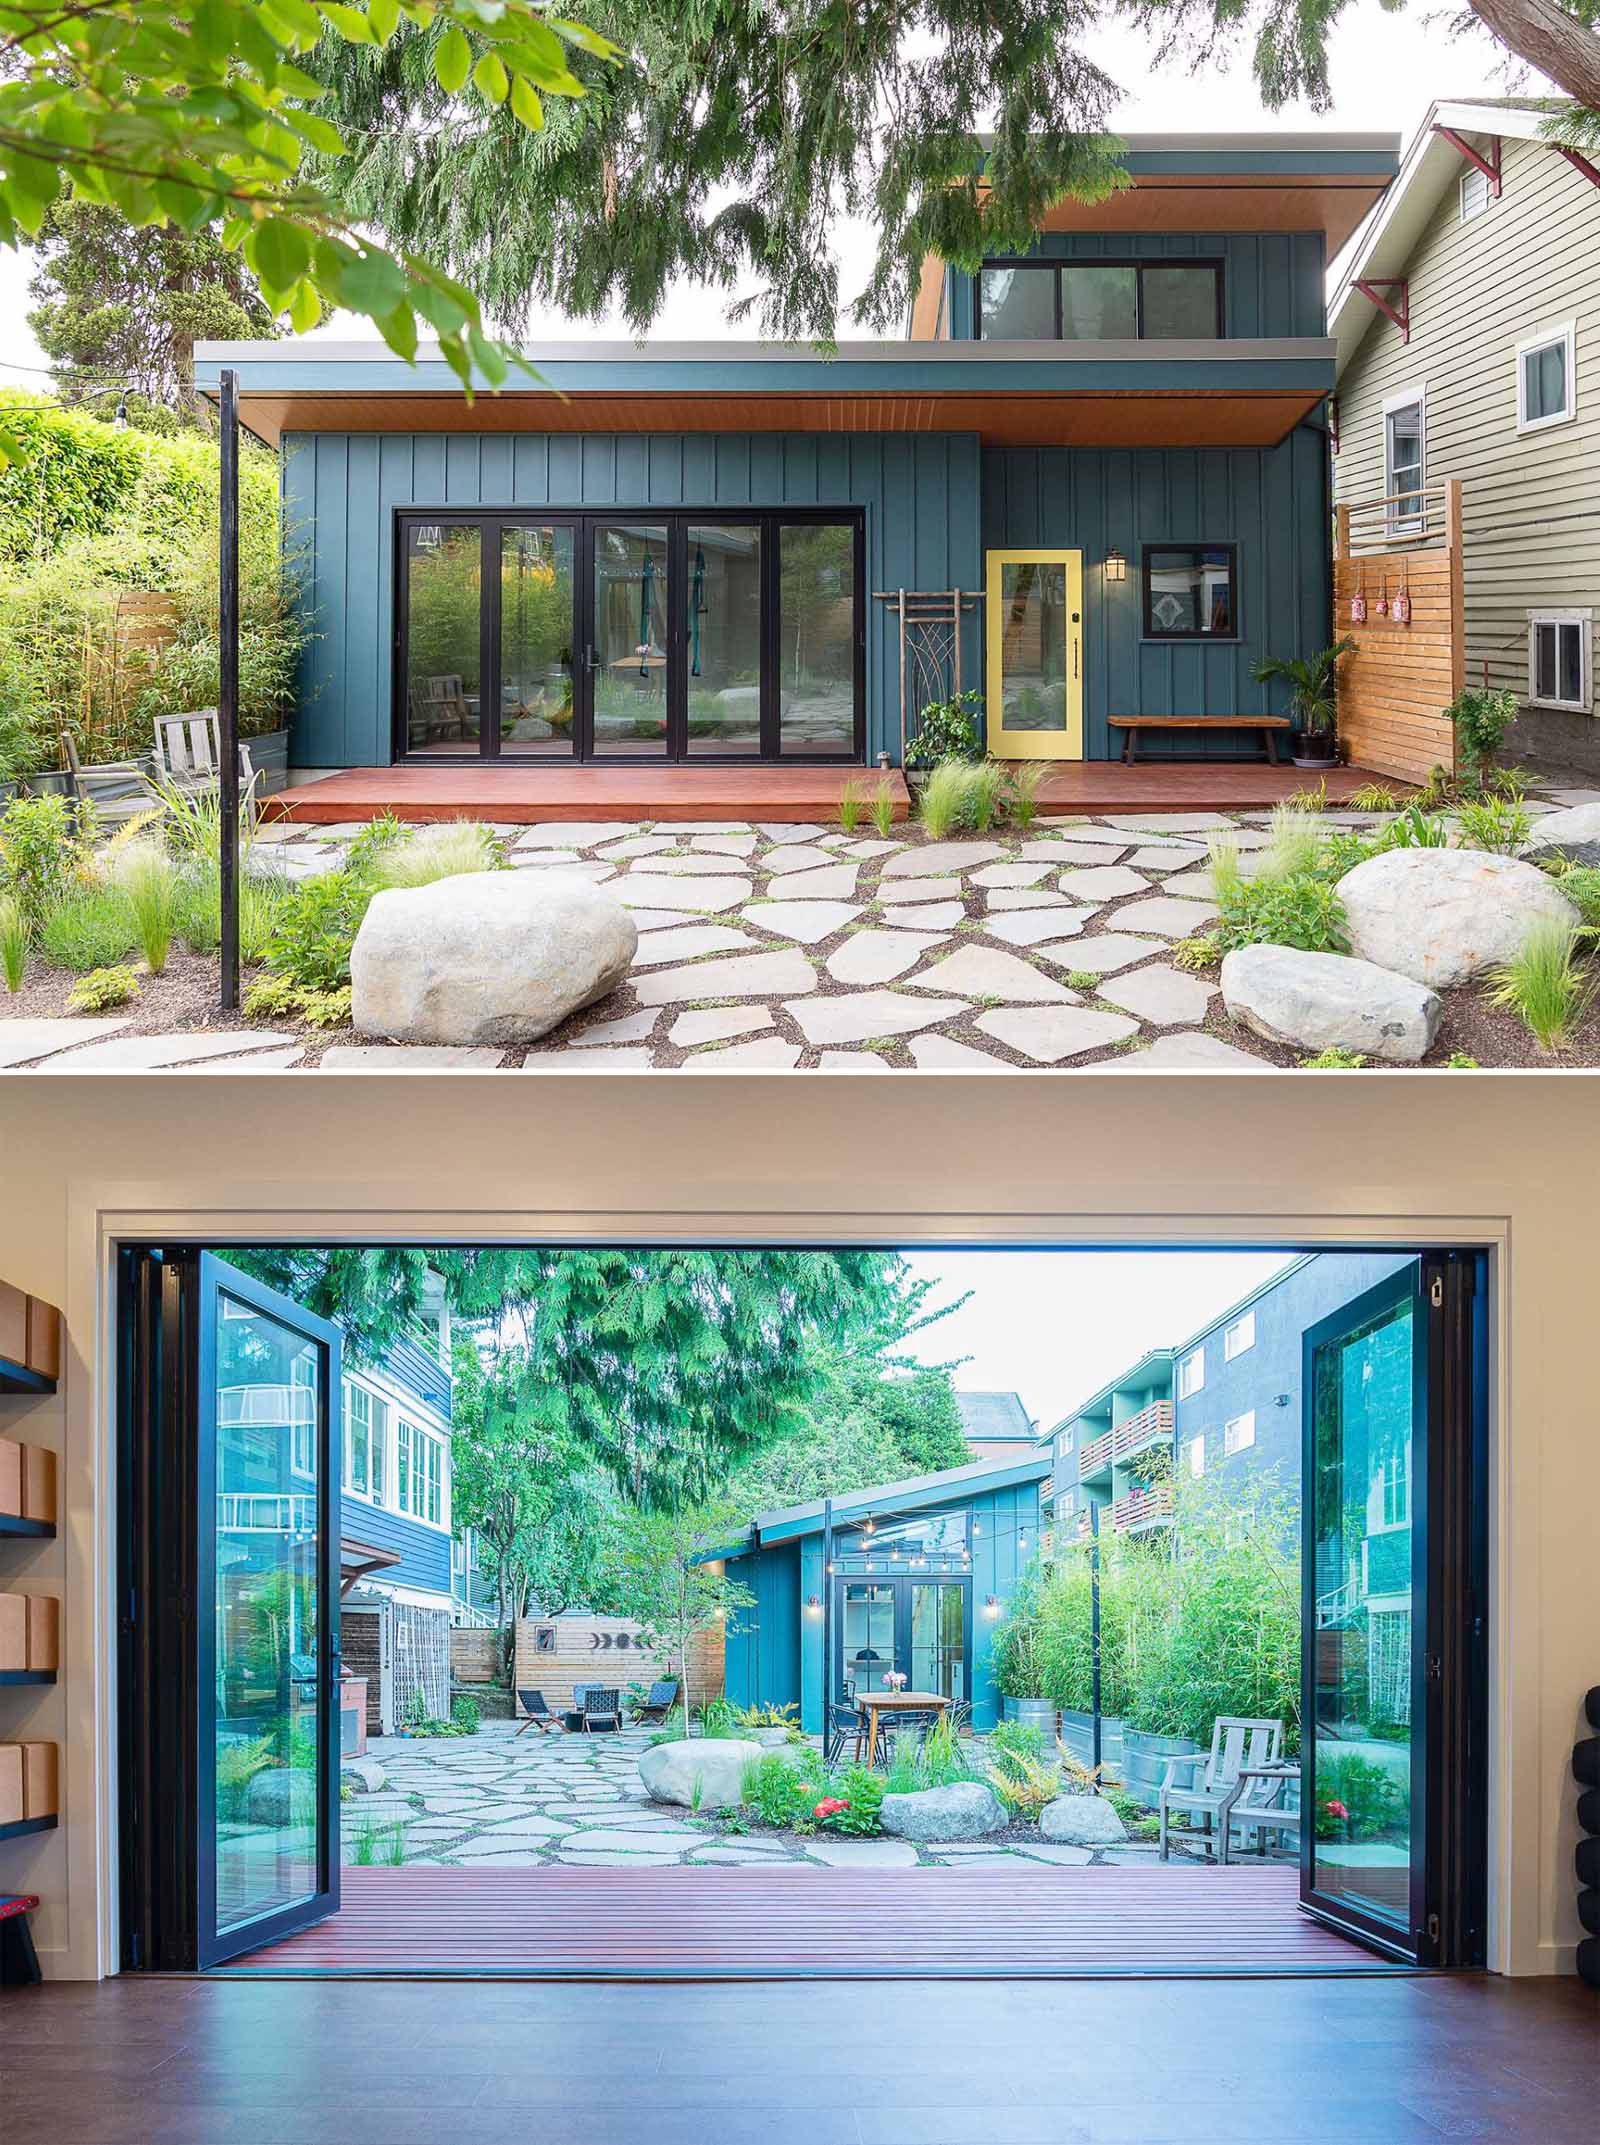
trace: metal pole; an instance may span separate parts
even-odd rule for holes
[[[832,1501],[831,1496],[824,1497],[822,1563],[823,1638],[822,1715],[823,1752],[826,1757],[831,1731],[831,1648],[833,1532]]]
[[[240,991],[238,887],[239,863],[239,732],[238,709],[239,647],[238,436],[237,372],[223,368],[220,378],[219,630],[218,739],[220,910],[220,1004],[225,1014],[238,1010]]]
[[[1091,1525],[1091,1659],[1092,1735],[1091,1764],[1097,1775],[1102,1762],[1102,1689],[1099,1506],[1091,1501],[1090,1509]]]

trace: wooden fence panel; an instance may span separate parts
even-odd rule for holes
[[[631,1683],[647,1684],[659,1677],[677,1673],[677,1664],[642,1644],[638,1625],[627,1619],[600,1617],[519,1620],[516,1629],[516,1683],[519,1688],[541,1690],[553,1711],[570,1706],[574,1684],[600,1684],[624,1689]],[[722,1695],[725,1687],[724,1630],[720,1622],[696,1635],[690,1650],[691,1700],[698,1706],[708,1697]]]
[[[469,1627],[453,1627],[451,1634],[451,1669],[453,1682],[493,1684],[501,1679],[502,1634],[499,1628]]]
[[[1355,641],[1355,651],[1342,660],[1339,677],[1339,731],[1349,763],[1401,781],[1423,784],[1436,765],[1455,772],[1455,731],[1445,712],[1464,684],[1464,670],[1459,485],[1447,484],[1436,542],[1369,549],[1351,547],[1350,507],[1340,506],[1334,576],[1334,635]],[[1403,591],[1410,597],[1411,617],[1405,624],[1379,613],[1380,601]],[[1367,616],[1360,624],[1351,617],[1356,596],[1364,596]]]

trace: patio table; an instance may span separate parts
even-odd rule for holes
[[[908,1690],[890,1691],[879,1690],[857,1694],[857,1704],[863,1725],[857,1740],[858,1758],[864,1741],[869,1764],[878,1749],[885,1731],[883,1715],[932,1712],[943,1714],[951,1702],[941,1694]]]

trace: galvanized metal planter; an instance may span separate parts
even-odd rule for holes
[[[1086,1767],[1093,1764],[1093,1714],[1087,1711],[1061,1709],[1059,1716],[1059,1733],[1061,1741],[1073,1758]],[[1122,1718],[1101,1715],[1101,1763],[1108,1775],[1122,1772],[1124,1727]]]
[[[1153,1803],[1165,1778],[1169,1758],[1203,1755],[1203,1746],[1187,1738],[1149,1734],[1124,1727],[1122,1765],[1125,1787]]]
[[[1048,1699],[1007,1697],[1002,1700],[1003,1719],[1037,1728],[1047,1741],[1054,1736],[1057,1708]]]

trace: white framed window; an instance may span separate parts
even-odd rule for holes
[[[308,1479],[314,1477],[316,1470],[316,1451],[318,1372],[318,1359],[308,1350],[295,1357],[291,1365],[291,1440],[290,1463],[293,1472]]]
[[[1525,433],[1568,422],[1575,418],[1575,323],[1569,322],[1518,343],[1516,353],[1517,375],[1517,430]]]
[[[1463,223],[1473,220],[1488,208],[1492,199],[1488,174],[1474,166],[1463,171],[1459,183],[1459,220]]]
[[[401,1418],[397,1421],[396,1442],[397,1459],[396,1472],[397,1505],[401,1511],[435,1525],[443,1523],[443,1443],[420,1426]]]
[[[1256,1419],[1253,1409],[1227,1421],[1224,1428],[1224,1454],[1231,1455],[1254,1445],[1256,1432]]]
[[[1071,1431],[1064,1431],[1059,1434],[1056,1440],[1056,1453],[1058,1458],[1065,1460],[1071,1455],[1073,1448],[1073,1435]]]
[[[1528,700],[1540,705],[1589,712],[1593,703],[1592,655],[1593,641],[1593,611],[1587,608],[1528,612],[1529,637]]]
[[[1253,1309],[1245,1313],[1224,1330],[1224,1346],[1225,1360],[1231,1361],[1254,1346],[1255,1340],[1255,1322]]]
[[[343,1456],[343,1485],[346,1490],[381,1503],[383,1499],[385,1470],[384,1465],[388,1410],[385,1402],[367,1388],[347,1379],[344,1384]]]
[[[1203,1389],[1204,1381],[1204,1348],[1195,1348],[1180,1360],[1177,1377],[1177,1397],[1181,1400],[1189,1398]]]
[[[1383,1523],[1386,1528],[1398,1528],[1410,1524],[1410,1439],[1385,1459],[1382,1468],[1382,1501]]]
[[[1426,450],[1425,388],[1417,385],[1386,398],[1383,405],[1385,494],[1392,503],[1387,514],[1391,529],[1404,530],[1422,521],[1424,513],[1422,494],[1425,482]]]
[[[1191,1477],[1198,1478],[1203,1476],[1205,1469],[1205,1440],[1204,1433],[1200,1433],[1187,1441],[1184,1448],[1186,1464]]]

